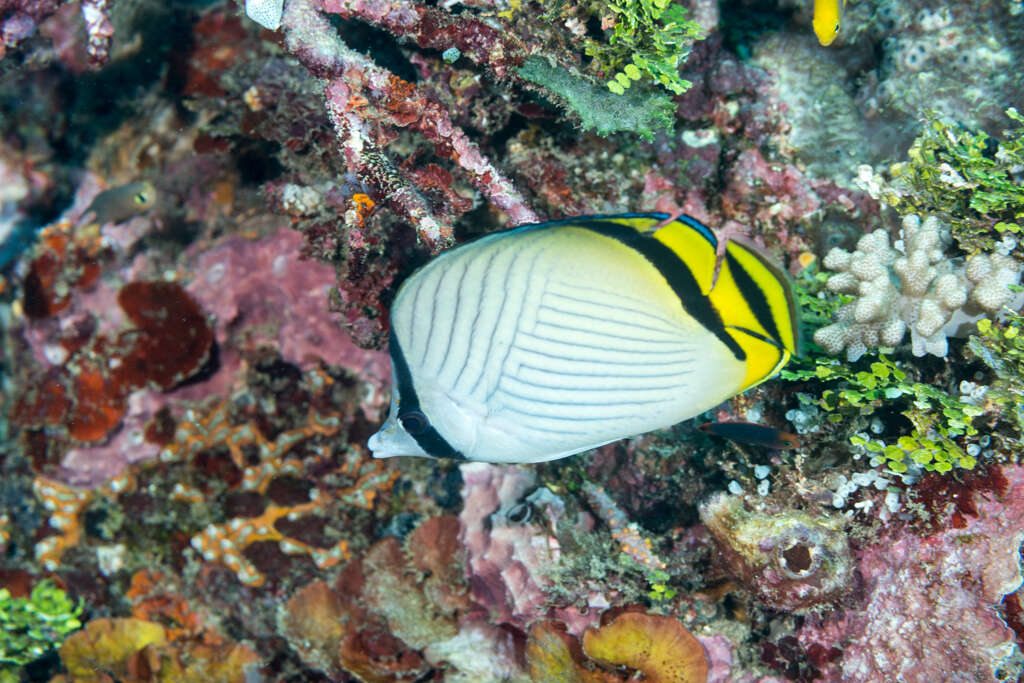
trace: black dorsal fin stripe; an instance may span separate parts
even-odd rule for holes
[[[398,415],[399,424],[402,417],[413,412],[421,411],[418,396],[415,390],[409,367],[396,335],[392,326],[389,344],[391,357],[394,367],[394,373],[400,400]],[[466,459],[464,455],[453,448],[449,442],[432,425],[421,434],[409,434],[425,452],[432,457],[439,458]]]
[[[687,264],[667,246],[652,236],[613,222],[593,221],[572,222],[568,227],[580,227],[616,240],[640,254],[651,263],[666,280],[678,298],[686,313],[715,335],[733,354],[737,360],[746,361],[746,353],[736,340],[727,332],[720,315],[711,302],[701,291],[699,284]]]
[[[756,319],[771,338],[771,343],[781,348],[785,347],[766,296],[762,289],[736,259],[727,252],[726,261],[734,281],[740,293],[750,308]]]

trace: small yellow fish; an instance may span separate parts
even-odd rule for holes
[[[153,185],[147,181],[136,181],[99,193],[93,200],[83,214],[80,222],[94,223],[100,225],[108,223],[120,223],[130,218],[145,212],[153,206],[156,200],[156,191]]]
[[[840,30],[840,21],[843,8],[845,8],[846,0],[842,0],[842,5],[839,0],[814,0],[812,26],[821,46],[828,46],[834,41]]]

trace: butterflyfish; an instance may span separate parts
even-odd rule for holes
[[[699,425],[698,429],[705,433],[738,442],[751,444],[777,450],[789,450],[799,447],[799,440],[796,435],[765,425],[743,421],[725,421],[721,422],[710,422]]]
[[[845,7],[846,0],[831,0],[814,0],[812,26],[821,46],[830,46],[839,33],[842,11]]]
[[[82,222],[102,225],[108,223],[121,223],[152,208],[156,200],[156,191],[153,185],[147,181],[136,181],[114,188],[103,191],[96,196],[82,215]]]
[[[728,241],[719,266],[715,234],[693,218],[653,213],[578,217],[493,233],[444,252],[411,275],[399,288],[390,311],[390,351],[393,385],[389,417],[367,444],[375,457],[428,456],[505,463],[525,463],[553,460],[686,420],[761,382],[778,372],[798,350],[797,309],[786,275],[757,250],[740,242]]]

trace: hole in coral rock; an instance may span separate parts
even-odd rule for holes
[[[490,141],[492,146],[498,150],[505,150],[505,146],[509,140],[527,128],[529,124],[527,117],[520,113],[513,113],[506,124],[492,135]],[[546,111],[538,107],[532,109],[526,108],[526,113],[535,114],[537,118],[543,117]],[[525,103],[521,108],[528,106]]]
[[[509,521],[516,524],[525,524],[529,522],[533,514],[533,509],[531,504],[525,501],[517,504],[510,508],[506,516]]]
[[[805,573],[809,571],[813,564],[813,560],[811,548],[806,545],[798,542],[782,552],[782,555],[788,568],[795,573]]]
[[[274,179],[283,173],[283,167],[276,157],[278,146],[274,143],[259,141],[252,141],[237,151],[236,163],[242,182],[247,185],[259,185]]]

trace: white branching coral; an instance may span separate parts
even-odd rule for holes
[[[973,255],[962,262],[946,258],[945,252],[951,241],[949,233],[935,216],[929,217],[922,222],[916,215],[904,217],[901,240],[891,247],[886,231],[880,229],[862,237],[853,253],[835,247],[824,257],[823,266],[836,272],[827,282],[828,290],[855,295],[855,299],[838,310],[833,323],[816,331],[813,339],[829,353],[837,354],[845,348],[848,360],[855,361],[870,348],[899,345],[909,328],[914,356],[922,356],[928,353],[942,357],[948,352],[947,337],[963,333],[965,326],[972,324],[986,313],[996,313],[1015,297],[1010,287],[1020,281],[1022,265],[1010,256],[998,253]]]

